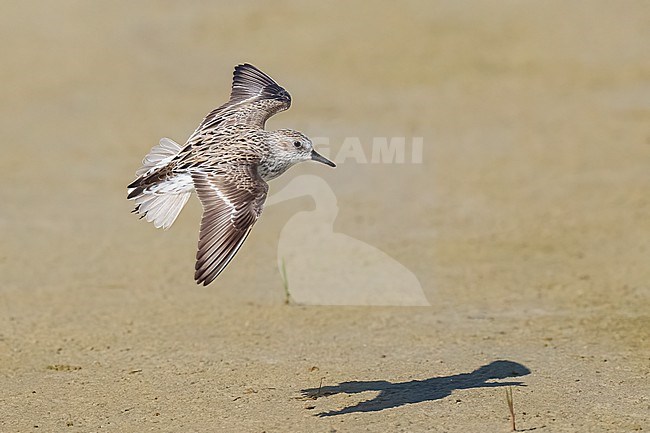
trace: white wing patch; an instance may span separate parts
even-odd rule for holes
[[[218,197],[222,200],[224,204],[231,208],[233,210],[235,209],[235,205],[222,191],[215,187],[212,187],[212,189]]]

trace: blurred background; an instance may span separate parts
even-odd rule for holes
[[[442,301],[480,280],[512,300],[535,296],[543,299],[566,279],[597,273],[605,298],[645,281],[649,235],[646,215],[648,208],[648,103],[650,96],[648,49],[648,5],[644,2],[625,2],[625,8],[608,2],[420,2],[331,5],[324,3],[278,2],[265,6],[246,1],[233,5],[216,2],[123,2],[105,3],[65,1],[41,3],[5,2],[0,31],[4,55],[0,106],[3,153],[1,163],[3,285],[13,287],[146,285],[181,284],[192,287],[191,275],[200,209],[195,199],[171,231],[163,233],[129,215],[131,204],[125,200],[125,189],[146,152],[164,135],[182,143],[208,111],[227,100],[233,66],[244,61],[257,65],[290,90],[294,100],[292,109],[271,119],[268,128],[291,127],[330,140],[330,154],[335,155],[345,137],[358,137],[370,156],[374,137],[424,137],[423,164],[358,164],[349,159],[334,171],[311,165],[300,166],[272,185],[275,191],[292,176],[304,173],[321,175],[334,189],[340,206],[336,229],[381,248],[414,271],[430,294]],[[274,287],[280,284],[273,257],[281,224],[298,209],[310,206],[309,198],[267,213],[223,279],[223,288],[238,284],[248,300],[274,299]],[[581,279],[581,290],[589,290],[595,282]],[[474,295],[487,302],[492,289]],[[625,276],[629,281],[607,281]]]
[[[181,321],[209,305],[216,315],[248,305],[281,306],[284,295],[276,261],[278,239],[285,222],[297,212],[315,206],[307,196],[268,209],[236,258],[213,286],[198,289],[192,280],[201,206],[194,197],[169,232],[160,231],[131,215],[125,191],[144,155],[164,136],[183,143],[207,112],[227,100],[234,65],[248,61],[271,75],[293,95],[293,108],[272,118],[266,128],[292,128],[330,140],[330,155],[335,155],[346,137],[357,137],[370,155],[373,137],[423,137],[422,164],[359,164],[347,159],[335,169],[304,163],[270,185],[272,193],[300,174],[315,174],[326,180],[337,196],[339,211],[334,229],[381,249],[416,274],[432,307],[409,318],[435,330],[434,317],[468,318],[504,314],[542,335],[548,323],[537,328],[528,321],[532,316],[560,324],[560,317],[582,320],[563,327],[602,342],[604,352],[625,351],[638,354],[648,335],[650,220],[650,7],[647,1],[511,1],[297,2],[184,2],[162,1],[116,2],[63,1],[29,2],[3,0],[0,29],[3,62],[0,71],[0,180],[0,307],[6,342],[16,343],[66,322],[70,331],[123,322],[138,314]],[[333,318],[365,316],[327,310]],[[481,343],[472,330],[462,341]]]

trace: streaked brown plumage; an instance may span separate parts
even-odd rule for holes
[[[136,173],[137,179],[128,186],[128,199],[135,200],[136,206],[133,212],[165,229],[171,226],[187,201],[192,191],[196,191],[203,208],[197,255],[195,279],[198,284],[207,285],[217,277],[234,257],[262,212],[268,189],[267,181],[280,175],[293,165],[301,161],[314,160],[335,167],[333,163],[317,153],[308,137],[299,132],[286,129],[267,131],[263,128],[269,117],[290,107],[291,99],[289,93],[268,76],[249,63],[235,67],[230,100],[207,115],[182,148],[172,140],[164,138],[143,160],[143,165]]]

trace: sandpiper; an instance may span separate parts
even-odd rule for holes
[[[167,229],[172,225],[194,190],[203,206],[194,277],[198,284],[208,285],[220,274],[233,258],[247,237],[262,211],[268,188],[267,181],[277,177],[298,162],[313,160],[335,167],[334,163],[316,152],[310,139],[300,132],[288,129],[269,131],[264,129],[266,121],[273,115],[290,107],[291,95],[266,74],[249,63],[235,66],[230,100],[208,114],[183,146],[165,137],[144,158],[142,167],[136,172],[137,179],[128,185],[128,199],[136,201],[135,212],[158,228]]]

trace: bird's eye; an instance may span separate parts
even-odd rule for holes
[[[300,141],[296,141],[295,140],[294,145],[296,148],[300,148],[302,145]]]

